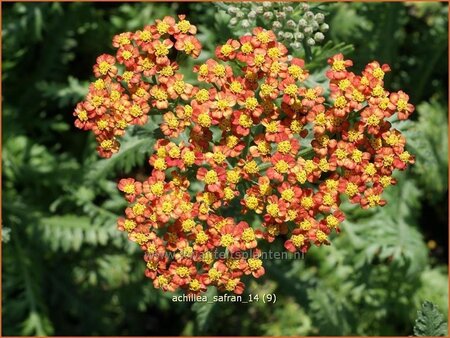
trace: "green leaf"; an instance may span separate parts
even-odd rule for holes
[[[208,328],[211,322],[211,317],[214,309],[217,305],[216,301],[211,303],[205,302],[197,302],[193,304],[192,309],[196,313],[195,321],[196,329],[198,334],[204,334]],[[212,300],[217,293],[217,289],[210,287],[205,294],[208,298],[208,300]]]
[[[437,309],[436,305],[426,300],[422,305],[421,310],[418,311],[418,316],[415,322],[414,331],[415,336],[446,336],[448,327],[446,322],[441,312]]]

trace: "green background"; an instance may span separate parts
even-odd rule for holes
[[[322,45],[312,48],[311,78],[321,84],[326,58],[342,50],[354,62],[356,71],[372,60],[392,65],[385,88],[406,91],[417,108],[410,121],[396,125],[408,137],[408,150],[416,156],[416,165],[398,175],[399,184],[386,190],[387,207],[367,211],[344,205],[348,218],[341,233],[329,247],[312,249],[304,260],[264,262],[268,272],[260,279],[248,283],[247,294],[277,294],[276,304],[257,302],[251,304],[219,303],[208,305],[172,302],[170,294],[161,293],[143,276],[144,264],[139,250],[116,227],[115,220],[124,210],[124,203],[115,186],[120,177],[144,177],[150,173],[145,162],[153,141],[132,133],[125,139],[120,153],[109,160],[99,160],[93,137],[75,128],[72,114],[75,104],[86,94],[96,57],[105,52],[112,52],[111,41],[114,34],[139,29],[164,15],[187,14],[190,21],[198,26],[200,39],[204,47],[200,61],[211,57],[216,45],[244,31],[228,26],[229,17],[216,5],[209,3],[129,3],[31,3],[3,4],[2,86],[3,90],[2,123],[2,161],[3,335],[348,335],[411,335],[418,308],[423,301],[430,300],[447,316],[448,282],[447,118],[448,86],[448,9],[445,3],[321,3],[315,10],[324,12],[330,28]],[[303,56],[303,50],[292,51],[297,56]]]

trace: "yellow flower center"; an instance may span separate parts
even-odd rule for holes
[[[355,183],[349,182],[351,183],[348,183],[346,188],[345,193],[351,197],[352,197],[358,193],[358,187]]]
[[[309,231],[312,227],[312,225],[310,221],[308,220],[304,220],[299,224],[299,228],[304,231]]]
[[[189,41],[186,41],[184,45],[184,50],[186,54],[188,54],[192,53],[193,50],[195,50],[195,47],[193,43]]]
[[[198,91],[195,96],[196,100],[200,103],[203,103],[209,100],[209,93],[206,89],[202,89]]]
[[[232,183],[234,184],[238,183],[240,179],[240,175],[238,171],[236,170],[231,170],[226,172],[226,178],[228,183]]]
[[[362,161],[362,157],[363,155],[362,151],[361,151],[357,149],[355,149],[352,153],[352,160],[357,163],[360,163]]]
[[[143,113],[143,112],[140,106],[136,104],[135,104],[131,107],[130,112],[130,114],[134,117],[138,117],[144,114]]]
[[[98,95],[94,95],[92,98],[92,102],[93,106],[97,108],[103,104],[104,99],[103,97]]]
[[[222,275],[217,269],[213,268],[211,268],[208,272],[208,277],[213,281],[217,281]]]
[[[154,163],[154,168],[158,170],[163,170],[167,169],[167,165],[164,158],[157,158]]]
[[[270,123],[266,125],[266,128],[267,132],[272,133],[274,133],[278,131],[278,125],[276,121],[271,121]]]
[[[265,83],[261,85],[261,95],[264,96],[268,96],[273,92],[274,88],[274,87],[268,84]]]
[[[249,258],[247,261],[247,262],[249,266],[252,271],[255,271],[261,268],[262,267],[262,263],[261,259],[255,258]]]
[[[303,245],[305,241],[305,237],[303,235],[299,234],[297,235],[293,235],[291,236],[291,240],[294,246],[298,248],[302,246]]]
[[[215,170],[209,170],[206,174],[204,178],[205,183],[209,185],[214,184],[218,182],[218,176]]]
[[[365,168],[364,171],[367,175],[372,176],[374,176],[375,175],[377,171],[374,164],[373,163],[369,163]]]
[[[397,109],[400,111],[407,110],[407,106],[408,102],[407,101],[403,99],[399,99],[397,102]]]
[[[257,197],[253,196],[254,195],[250,195],[246,197],[245,198],[245,203],[248,209],[255,210],[258,206],[259,203]]]
[[[249,128],[253,125],[253,121],[252,120],[249,116],[245,114],[241,114],[239,118],[239,122],[240,126],[244,127],[245,128]]]
[[[306,196],[304,197],[302,197],[301,202],[302,207],[306,208],[304,209],[309,209],[313,207],[314,203],[312,197]]]
[[[257,99],[254,97],[248,97],[245,102],[245,108],[252,111],[257,108],[258,103]]]
[[[338,108],[342,109],[343,108],[346,106],[347,102],[346,98],[344,96],[340,96],[335,100],[334,105],[337,109]]]
[[[228,148],[233,148],[238,144],[239,140],[235,135],[228,135],[226,139],[226,144]]]
[[[281,194],[282,199],[287,200],[285,201],[291,202],[295,196],[295,195],[294,191],[290,188],[283,190],[283,192]]]
[[[183,230],[183,231],[188,232],[192,230],[195,226],[195,222],[191,219],[187,219],[182,222],[181,226]]]
[[[243,241],[244,240],[247,243],[251,242],[255,240],[255,236],[254,232],[252,228],[248,228],[244,230],[241,237]]]
[[[167,93],[163,90],[158,88],[153,92],[153,96],[156,100],[160,101],[164,101],[167,100]]]
[[[268,203],[266,207],[267,212],[270,216],[275,217],[279,215],[279,209],[278,204],[272,203]]]
[[[327,236],[323,231],[319,230],[316,233],[316,237],[318,241],[322,243],[323,242],[327,241],[328,237]]]
[[[143,214],[146,208],[145,205],[144,205],[140,203],[136,203],[132,208],[133,212],[136,216],[139,216]]]
[[[140,36],[140,40],[145,41],[143,42],[147,42],[150,41],[151,37],[152,37],[150,32],[147,30],[143,30],[145,31],[141,31]]]
[[[195,153],[192,151],[188,151],[183,154],[183,161],[185,165],[190,166],[194,164],[195,160]]]
[[[392,179],[392,177],[390,176],[385,175],[380,178],[380,183],[381,183],[383,187],[387,187],[387,186],[391,185]]]
[[[345,66],[345,62],[342,60],[334,60],[333,64],[332,65],[332,70],[337,71],[344,71],[346,69]]]
[[[201,286],[200,282],[196,279],[193,279],[189,284],[189,288],[190,290],[195,292],[200,290]]]
[[[132,57],[132,53],[130,51],[126,50],[122,53],[122,56],[124,60],[128,60]]]
[[[99,67],[99,71],[102,75],[106,75],[111,68],[111,66],[108,62],[104,61],[102,61],[101,63],[100,61]]]
[[[155,50],[155,55],[159,57],[160,56],[164,56],[168,55],[169,51],[169,47],[167,46],[163,43],[160,43],[156,45]]]
[[[191,26],[190,22],[186,20],[181,20],[181,21],[177,23],[177,27],[181,32],[186,34],[189,30]]]
[[[302,77],[304,73],[302,68],[300,66],[296,65],[292,65],[288,67],[288,71],[289,75],[293,76],[294,78],[298,79]]]
[[[221,65],[222,64],[218,64],[214,66],[213,70],[214,74],[218,77],[224,77],[226,73],[225,72],[225,66]]]
[[[378,67],[374,69],[372,75],[376,78],[380,80],[382,80],[384,78],[385,72],[379,67]]]
[[[180,150],[178,146],[174,145],[175,146],[171,147],[168,153],[171,158],[179,158],[181,154]]]
[[[195,242],[199,244],[204,244],[208,241],[209,237],[208,236],[204,231],[200,231],[196,236]]]
[[[367,197],[368,203],[369,201],[369,206],[372,207],[376,206],[380,204],[381,198],[379,195],[370,195]]]
[[[257,146],[258,151],[263,154],[268,154],[271,150],[270,144],[266,141],[264,140],[260,142],[259,142]]]
[[[234,50],[233,47],[228,44],[226,44],[222,46],[220,50],[223,55],[225,56],[229,56],[233,51]]]
[[[233,81],[230,85],[230,89],[233,93],[238,94],[236,93],[241,93],[243,89],[242,85],[241,83],[237,81]]]
[[[377,97],[383,96],[384,94],[384,89],[381,85],[377,85],[373,90],[372,92],[372,96]]]
[[[291,150],[292,149],[290,141],[286,140],[280,142],[277,147],[277,151],[284,154],[288,154]]]
[[[132,220],[126,219],[124,222],[124,228],[127,232],[131,232],[136,226],[136,223]]]
[[[97,122],[97,126],[99,130],[103,130],[107,128],[109,123],[107,123],[109,122],[103,119],[102,119]]]
[[[175,273],[179,276],[183,278],[188,276],[189,274],[189,270],[188,268],[183,266],[184,267],[177,267]]]
[[[234,243],[234,239],[232,235],[230,234],[226,234],[221,236],[220,244],[225,247],[229,247],[230,246]]]
[[[263,31],[259,33],[256,36],[257,40],[264,44],[269,42],[270,41],[270,37],[268,33],[265,31]]]
[[[340,90],[345,91],[351,84],[350,80],[346,79],[345,79],[338,81],[338,86]]]
[[[164,201],[162,204],[161,208],[164,214],[169,214],[174,210],[174,206],[172,202],[168,201]]]
[[[379,125],[380,121],[380,119],[375,115],[370,115],[368,119],[367,120],[367,124],[371,126],[374,126]]]
[[[198,122],[202,127],[207,128],[211,126],[212,120],[210,116],[206,113],[200,113],[198,117]]]
[[[249,53],[253,52],[253,48],[251,44],[248,42],[244,43],[241,47],[241,51],[245,54],[251,54]]]
[[[260,171],[256,162],[257,161],[252,160],[248,162],[244,165],[244,171],[249,174],[254,174]]]
[[[276,163],[274,168],[278,173],[283,174],[287,173],[289,170],[289,165],[286,161],[282,160],[281,160]]]
[[[164,186],[162,182],[157,182],[151,185],[150,184],[150,189],[153,194],[157,196],[162,196],[162,195],[164,191]]]
[[[127,194],[134,194],[135,192],[135,188],[134,184],[130,183],[124,186],[123,191]]]
[[[108,140],[104,140],[100,143],[100,147],[105,150],[111,150],[113,147],[114,142],[110,139],[106,139]]]
[[[177,80],[173,85],[173,87],[176,93],[180,95],[181,94],[184,92],[185,88],[185,82],[181,80]]]
[[[169,65],[170,66],[165,66],[159,73],[164,76],[169,77],[174,75],[174,73],[173,68]]]
[[[156,28],[159,34],[163,34],[167,33],[169,28],[170,28],[169,24],[163,21],[162,21],[158,23]]]
[[[294,84],[290,84],[285,88],[284,93],[292,97],[296,96],[298,93],[298,86]]]

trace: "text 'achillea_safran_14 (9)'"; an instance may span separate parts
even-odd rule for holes
[[[168,292],[182,289],[191,294],[201,293],[211,286],[220,290],[240,294],[245,289],[241,278],[247,274],[257,278],[265,273],[259,243],[283,240],[286,251],[306,253],[311,246],[329,244],[330,232],[338,232],[345,215],[339,208],[342,196],[365,209],[386,204],[381,195],[385,187],[396,183],[392,175],[395,169],[403,170],[415,160],[405,149],[406,138],[387,121],[393,115],[400,120],[407,119],[414,109],[407,94],[401,91],[391,93],[384,88],[384,76],[390,69],[388,65],[371,61],[359,75],[349,71],[352,61],[339,54],[328,59],[329,99],[323,98],[324,88],[305,86],[308,73],[303,60],[289,55],[286,47],[277,41],[273,32],[259,27],[237,40],[230,39],[215,49],[215,57],[195,66],[199,86],[186,82],[176,61],[179,54],[196,59],[202,51],[196,28],[182,14],[178,18],[166,17],[138,31],[118,34],[113,39],[116,55],[100,55],[94,67],[95,82],[90,85],[86,99],[77,105],[74,113],[77,128],[94,131],[100,156],[108,158],[119,150],[118,138],[124,134],[127,126],[147,124],[149,114],[162,114],[162,122],[159,127],[165,137],[156,141],[149,162],[152,168],[149,178],[140,183],[133,178],[121,179],[118,186],[129,203],[117,226],[143,249],[147,275],[156,287]],[[250,214],[259,221],[250,224],[243,219]]]

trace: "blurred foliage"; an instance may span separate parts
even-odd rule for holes
[[[114,34],[128,30],[135,30],[167,14],[185,13],[199,29],[199,37],[205,49],[199,61],[211,56],[216,45],[233,34],[225,13],[215,6],[203,3],[29,3],[3,4],[3,73],[2,231],[3,247],[3,335],[314,335],[412,335],[417,310],[421,310],[414,334],[430,334],[443,325],[432,305],[421,305],[427,300],[436,304],[441,312],[448,314],[447,239],[448,146],[447,111],[448,76],[447,59],[447,5],[443,3],[331,3],[320,5],[330,26],[323,45],[311,48],[310,81],[322,82],[326,58],[339,51],[353,59],[357,68],[375,59],[390,64],[393,70],[388,79],[393,90],[404,89],[418,109],[413,122],[394,122],[406,135],[417,162],[410,171],[398,175],[398,184],[387,192],[388,205],[370,212],[347,205],[348,218],[341,234],[330,247],[312,250],[303,260],[265,261],[267,274],[257,282],[252,282],[246,292],[257,295],[276,293],[277,302],[195,304],[172,301],[172,295],[158,292],[144,276],[141,254],[116,228],[115,222],[125,206],[116,189],[117,179],[127,176],[143,178],[148,172],[146,157],[152,147],[154,135],[145,128],[131,130],[124,139],[120,153],[109,160],[98,160],[92,138],[74,128],[72,112],[75,103],[85,95],[96,55],[112,50],[110,42]],[[302,56],[303,51],[292,50],[293,55]]]

